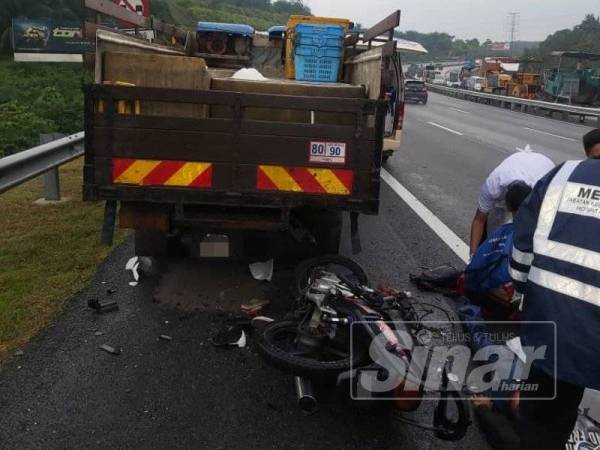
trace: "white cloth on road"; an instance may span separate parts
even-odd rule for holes
[[[479,201],[479,210],[484,213],[488,213],[496,208],[506,209],[504,199],[508,186],[515,181],[522,181],[532,187],[545,175],[554,168],[554,163],[547,157],[539,153],[528,151],[520,151],[508,157],[497,167],[493,170],[481,187]]]

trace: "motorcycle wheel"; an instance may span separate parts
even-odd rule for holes
[[[298,323],[293,321],[276,321],[267,325],[259,335],[257,343],[257,349],[259,353],[267,363],[280,370],[293,375],[312,379],[327,380],[335,379],[341,373],[364,364],[368,359],[368,352],[354,350],[351,355],[349,348],[342,348],[347,346],[338,345],[332,340],[328,340],[324,345],[314,348],[302,349],[297,347],[298,329]]]
[[[293,278],[293,293],[296,299],[301,298],[304,292],[311,282],[313,273],[317,269],[323,269],[333,273],[343,275],[361,285],[368,286],[368,277],[363,268],[357,263],[351,259],[338,255],[323,255],[303,261],[295,268]]]

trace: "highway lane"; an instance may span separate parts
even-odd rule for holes
[[[410,108],[409,121],[413,119],[421,123],[433,122],[457,131],[463,134],[465,139],[475,143],[492,147],[503,153],[512,152],[517,147],[523,147],[528,143],[535,149],[543,152],[556,161],[561,161],[570,158],[579,158],[581,154],[581,137],[590,127],[541,116],[536,116],[457,99],[430,92],[430,100],[426,108]]]
[[[581,137],[592,128],[548,118],[525,114],[430,93],[428,105],[407,105],[402,148],[388,163],[387,169],[456,233],[466,241],[468,237],[470,222],[476,206],[480,187],[489,172],[518,148],[523,148],[527,145],[551,158],[556,164],[569,159],[584,158]]]

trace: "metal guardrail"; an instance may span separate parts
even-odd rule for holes
[[[535,110],[543,110],[548,111],[550,115],[555,112],[563,115],[566,120],[571,115],[580,116],[580,120],[585,121],[585,117],[594,117],[598,122],[598,126],[600,126],[600,109],[535,100],[524,99],[520,98],[494,94],[485,93],[463,89],[452,88],[427,83],[427,87],[431,91],[459,98],[478,100],[483,99],[488,100],[490,103],[495,102],[501,107],[505,107],[509,106],[512,111],[518,108],[523,112],[527,112],[528,108],[532,108]]]
[[[38,146],[0,159],[0,194],[40,175],[45,174],[45,200],[60,200],[60,193],[58,173],[58,167],[83,155],[84,151],[83,142],[85,133],[81,132],[76,134],[55,140]]]

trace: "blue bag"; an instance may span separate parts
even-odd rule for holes
[[[514,227],[511,222],[500,227],[487,239],[482,243],[473,256],[471,261],[465,270],[465,287],[466,291],[475,292],[482,292],[492,290],[512,281],[509,272],[510,255],[512,251],[512,247]]]

